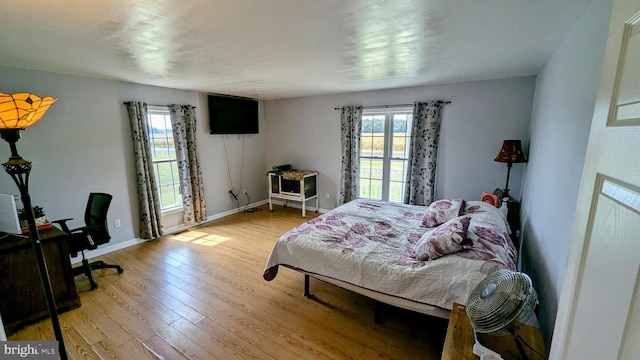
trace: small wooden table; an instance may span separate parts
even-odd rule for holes
[[[476,360],[480,358],[473,353],[473,346],[475,342],[472,326],[466,312],[465,306],[458,304],[454,304],[450,317],[441,360]],[[478,337],[482,345],[500,354],[504,360],[518,360],[522,358],[512,336],[496,336],[483,334],[479,334]],[[543,339],[539,328],[526,325],[522,325],[517,332],[525,341],[539,352],[547,356]],[[540,356],[536,354],[525,346],[529,360],[543,360]]]
[[[272,198],[283,199],[285,208],[287,204],[287,200],[300,201],[302,210],[302,217],[306,218],[306,204],[307,200],[315,199],[315,211],[318,212],[319,208],[318,183],[318,172],[309,170],[288,170],[277,174],[272,172],[268,173],[269,209],[273,211]]]

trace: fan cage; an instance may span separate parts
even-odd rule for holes
[[[527,321],[533,313],[537,303],[537,296],[530,279],[526,274],[503,269],[490,274],[477,285],[471,293],[467,302],[466,311],[475,331],[479,333],[489,333],[497,335],[505,335],[513,332],[518,322],[522,323]]]

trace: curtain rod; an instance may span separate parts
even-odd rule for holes
[[[384,108],[407,107],[410,106],[414,106],[413,102],[412,104],[398,104],[384,105],[380,105],[364,106],[361,108],[365,109]],[[450,104],[452,102],[450,101],[435,101],[438,103],[446,104]],[[333,109],[336,110],[340,110],[343,108],[341,107],[337,107]]]
[[[144,103],[148,106],[157,107],[169,107],[171,104],[166,105],[168,104],[162,105],[154,104]],[[127,102],[123,102],[123,104],[125,104],[130,101],[125,101]],[[196,108],[195,106],[192,107]]]

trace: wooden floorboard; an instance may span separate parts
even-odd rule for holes
[[[178,234],[170,235],[102,256],[100,260],[121,265],[126,271],[121,275],[110,269],[94,271],[94,278],[100,286],[96,291],[89,291],[89,283],[83,275],[75,278],[82,306],[59,315],[70,359],[221,359],[420,359],[440,359],[447,324],[445,320],[394,308],[384,308],[382,325],[373,323],[374,302],[367,298],[319,281],[311,281],[312,298],[303,297],[303,275],[281,266],[278,276],[268,283],[262,277],[266,260],[276,240],[288,230],[317,215],[310,211],[303,220],[300,210],[275,205],[273,213],[263,206],[260,211],[234,214]],[[54,340],[50,321],[46,320],[23,328],[8,340]]]

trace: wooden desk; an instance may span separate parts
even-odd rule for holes
[[[455,303],[450,317],[441,360],[477,360],[480,358],[474,354],[472,349],[475,342],[473,332],[473,328],[467,315],[465,306]],[[518,360],[522,359],[519,351],[512,337],[510,336],[496,336],[483,334],[479,334],[478,337],[482,345],[500,354],[504,360]],[[546,356],[546,351],[542,336],[539,328],[526,325],[522,325],[518,332],[523,337],[527,343]],[[527,348],[527,355],[530,360],[541,359],[539,355]]]
[[[13,334],[20,328],[28,324],[48,317],[48,313],[40,279],[32,243],[30,237],[10,236],[0,239],[0,312],[7,335]],[[51,229],[43,230],[39,232],[57,307],[59,312],[66,311],[80,306],[80,301],[76,289],[70,260],[66,234],[53,226]]]

